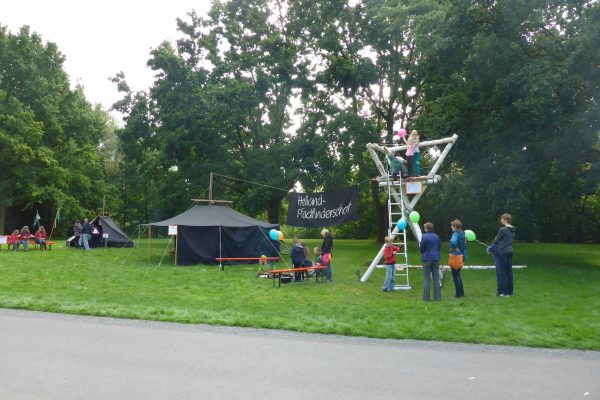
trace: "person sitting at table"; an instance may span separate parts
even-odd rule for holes
[[[45,250],[47,249],[46,244],[47,235],[44,226],[40,226],[34,237],[35,239],[35,243]]]
[[[10,246],[12,243],[13,251],[17,251],[18,250],[19,240],[19,230],[15,229],[12,233],[12,234],[8,236],[7,243],[10,249]]]
[[[23,245],[24,249],[24,251],[28,251],[28,248],[29,240],[31,236],[28,226],[24,226],[21,230],[19,236],[19,243]],[[17,244],[17,248],[18,250],[18,246]]]

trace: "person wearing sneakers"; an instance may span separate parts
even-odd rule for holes
[[[386,267],[386,277],[381,291],[388,292],[393,292],[395,285],[395,266],[396,260],[395,253],[401,249],[394,245],[392,237],[388,236],[385,240],[384,254]]]
[[[513,242],[515,231],[515,227],[511,225],[512,217],[510,214],[506,213],[500,216],[500,222],[503,226],[501,227],[492,244],[497,246],[498,259],[499,263],[499,285],[498,296],[503,297],[507,297],[513,295],[513,275],[512,270],[513,248],[512,244]]]

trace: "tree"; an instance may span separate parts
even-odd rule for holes
[[[489,226],[501,212],[511,211],[520,223],[519,235],[521,239],[555,241],[583,241],[584,209],[578,209],[582,196],[590,196],[596,189],[599,176],[593,172],[598,168],[598,117],[596,101],[598,90],[598,54],[590,50],[598,45],[597,27],[599,8],[598,3],[562,1],[551,4],[542,0],[534,2],[511,1],[494,3],[452,2],[446,13],[418,37],[428,51],[424,56],[440,62],[430,62],[426,76],[425,100],[418,124],[426,130],[434,130],[448,135],[457,132],[460,136],[458,149],[451,158],[464,169],[463,177],[475,200],[470,217],[477,226]]]
[[[50,221],[58,207],[62,207],[66,218],[73,218],[86,211],[96,208],[104,188],[104,170],[98,151],[99,144],[106,131],[108,117],[99,107],[94,108],[86,101],[81,86],[71,90],[67,76],[62,68],[64,57],[53,43],[44,44],[41,37],[25,26],[16,34],[12,34],[4,27],[0,27],[0,152],[3,156],[0,163],[4,171],[12,171],[0,177],[0,232],[4,230],[6,218],[12,216],[11,224],[30,219],[22,211],[40,207]]]

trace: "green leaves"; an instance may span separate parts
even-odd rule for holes
[[[64,57],[53,43],[44,44],[40,36],[30,32],[28,27],[24,27],[16,34],[9,33],[6,28],[0,26],[0,169],[11,173],[0,175],[0,206],[9,208],[9,223],[16,224],[23,209],[38,208],[47,215],[62,206],[68,219],[75,218],[82,211],[96,208],[104,191],[104,166],[99,153],[99,146],[107,130],[108,117],[101,109],[92,107],[85,98],[81,86],[72,91],[62,65]],[[0,231],[4,230],[4,219],[0,224]]]

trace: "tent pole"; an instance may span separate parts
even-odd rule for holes
[[[222,257],[222,250],[221,233],[221,226],[219,226],[219,256],[220,260]],[[221,260],[220,261],[220,266],[222,271],[224,271],[224,267]]]
[[[151,237],[151,225],[148,225],[148,233],[147,250],[148,264],[150,264],[151,245],[151,241],[150,243]]]
[[[175,235],[175,250],[174,259],[174,263],[175,267],[177,265],[177,261],[178,245],[178,235],[179,234]]]
[[[212,205],[212,195],[213,177],[213,172],[210,172],[209,179],[209,205]]]

